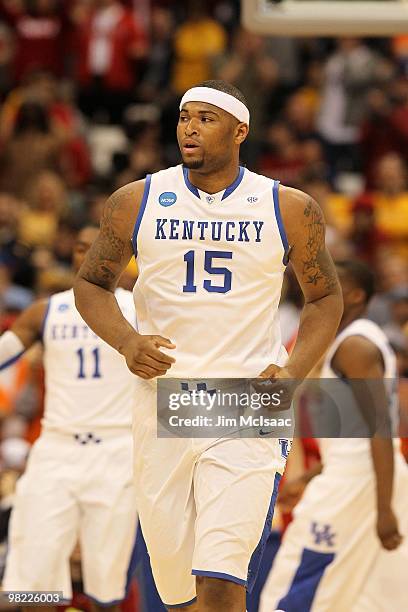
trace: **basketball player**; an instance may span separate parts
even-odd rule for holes
[[[184,164],[157,173],[117,190],[107,202],[102,219],[100,236],[90,250],[73,287],[79,311],[92,328],[124,356],[131,371],[138,376],[138,408],[135,419],[135,443],[139,446],[134,467],[140,518],[158,590],[167,608],[224,612],[245,612],[245,587],[251,589],[263,549],[280,478],[285,466],[288,444],[277,439],[156,438],[156,387],[150,380],[160,376],[198,379],[210,389],[215,379],[245,377],[303,378],[325,351],[335,335],[342,311],[341,295],[334,266],[324,244],[324,217],[316,203],[308,196],[239,166],[239,150],[249,131],[249,111],[240,90],[222,81],[208,81],[187,91],[181,100],[177,136]],[[277,312],[285,266],[290,258],[304,293],[305,303],[299,337],[289,362],[282,346]],[[131,327],[120,312],[113,292],[118,277],[134,251],[137,255],[140,275],[134,291],[139,333]]]
[[[406,575],[408,564],[408,543],[400,534],[408,535],[408,468],[392,439],[375,435],[371,438],[327,438],[321,440],[323,471],[319,476],[315,468],[302,481],[310,479],[301,502],[295,507],[295,518],[287,530],[261,597],[260,612],[269,612],[277,607],[286,612],[387,612],[391,610],[403,610],[407,608]],[[327,378],[375,380],[375,385],[383,380],[383,392],[392,427],[396,427],[397,409],[393,388],[397,374],[395,357],[382,330],[374,323],[364,317],[367,304],[374,291],[374,279],[370,270],[360,262],[345,261],[337,265],[344,298],[344,312],[339,333],[324,359],[321,376]],[[355,413],[348,410],[349,422],[367,413],[366,395],[359,394],[354,398],[349,382],[344,382],[347,405],[355,407]]]
[[[127,585],[127,575],[136,529],[136,515],[132,473],[133,469],[132,454],[131,414],[134,398],[134,378],[127,369],[125,359],[91,331],[75,308],[73,290],[68,290],[34,303],[18,317],[11,329],[0,337],[0,360],[3,368],[9,365],[38,340],[43,341],[46,394],[42,433],[31,450],[26,471],[17,484],[15,505],[11,517],[9,545],[3,588],[7,591],[30,590],[62,590],[64,599],[71,600],[70,556],[78,540],[81,548],[82,570],[85,592],[94,600],[96,607],[116,609],[116,603],[124,598]],[[86,227],[79,232],[73,252],[73,265],[77,272],[99,230],[94,227]],[[122,313],[131,326],[135,322],[132,293],[118,288],[115,295]]]

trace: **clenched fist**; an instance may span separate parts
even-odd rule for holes
[[[167,370],[175,363],[175,359],[160,351],[159,347],[170,349],[177,348],[170,340],[158,335],[143,335],[136,333],[132,333],[124,343],[123,347],[120,351],[126,359],[127,366],[132,373],[144,379],[151,379],[166,374]]]

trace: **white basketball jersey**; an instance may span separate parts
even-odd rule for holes
[[[325,358],[320,378],[340,378],[332,368],[332,360],[339,347],[345,339],[351,336],[361,336],[366,338],[378,348],[383,358],[384,366],[384,381],[389,400],[389,408],[394,436],[398,432],[398,403],[396,390],[397,374],[396,358],[386,336],[378,325],[367,319],[357,319],[344,329],[336,338]],[[347,410],[347,417],[350,422],[346,424],[351,437],[345,438],[326,438],[321,440],[322,459],[325,466],[329,468],[346,463],[350,466],[354,465],[356,469],[361,469],[365,464],[369,470],[372,465],[369,439],[353,437],[353,432],[360,432],[365,429],[365,424],[351,389],[345,380],[343,387],[344,395],[341,400],[354,408]],[[394,445],[399,448],[399,442],[397,438]]]
[[[169,338],[176,346],[175,351],[167,351],[177,360],[167,374],[172,377],[255,377],[270,363],[283,364],[287,356],[281,342],[278,308],[285,266],[283,262],[287,243],[279,210],[278,183],[241,167],[234,183],[221,193],[209,194],[202,192],[190,183],[187,170],[180,165],[159,172],[147,177],[144,196],[135,227],[133,242],[139,269],[139,276],[134,289],[138,328],[141,334],[159,334]]]
[[[136,377],[129,372],[124,357],[94,334],[81,317],[75,306],[73,289],[51,296],[44,324],[43,336],[44,352],[45,384],[46,389],[44,417],[42,423],[45,428],[71,433],[94,431],[103,428],[115,429],[131,427]],[[132,293],[118,288],[115,295],[124,316],[134,327],[135,323],[135,314]]]

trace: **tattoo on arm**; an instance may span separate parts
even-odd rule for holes
[[[125,240],[122,239],[115,227],[120,219],[120,212],[117,210],[123,195],[113,194],[108,200],[106,204],[102,215],[100,232],[98,237],[90,249],[82,268],[81,275],[87,281],[109,290],[112,286],[121,270],[121,264],[128,246]]]
[[[328,291],[332,291],[337,285],[337,281],[331,260],[327,253],[325,245],[325,228],[323,215],[319,206],[310,198],[304,210],[304,215],[306,219],[307,235],[307,241],[304,255],[302,259],[303,268],[302,271],[306,283],[316,286],[321,280]]]

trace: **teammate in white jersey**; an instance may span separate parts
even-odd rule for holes
[[[245,611],[245,587],[251,589],[265,543],[279,481],[289,451],[286,439],[156,438],[156,386],[149,380],[166,375],[181,378],[178,388],[191,389],[192,380],[210,390],[213,378],[265,377],[278,378],[302,378],[326,350],[334,335],[341,316],[342,302],[335,269],[325,247],[323,216],[317,204],[306,195],[239,166],[239,150],[249,131],[249,112],[242,94],[235,87],[221,81],[208,81],[186,92],[181,102],[177,134],[184,165],[170,168],[119,189],[106,203],[99,237],[81,269],[74,287],[78,309],[94,331],[125,356],[129,369],[138,376],[138,408],[135,414],[135,477],[141,523],[159,593],[168,608],[224,612]],[[277,312],[285,266],[290,258],[306,298],[298,341],[289,362],[282,346]],[[113,292],[117,279],[133,252],[137,252],[139,276],[134,292],[139,334],[122,317]]]
[[[399,441],[380,433],[370,438],[348,437],[344,429],[341,438],[321,439],[323,470],[318,476],[316,468],[288,486],[289,492],[293,497],[310,481],[300,502],[295,508],[295,518],[287,530],[262,594],[260,612],[269,612],[278,608],[286,612],[383,612],[405,610],[407,606],[406,575],[408,564],[408,469],[399,450]],[[395,356],[382,330],[373,322],[364,318],[367,303],[374,291],[374,279],[370,270],[361,262],[339,262],[338,270],[343,292],[345,308],[339,334],[324,359],[321,375],[324,379],[338,378],[336,397],[340,395],[339,387],[343,386],[342,400],[347,404],[346,425],[351,435],[364,431],[366,422],[373,423],[375,409],[367,394],[362,395],[359,382],[356,397],[349,382],[353,379],[370,380],[378,396],[382,395],[393,434],[397,436],[398,405],[394,392],[397,374]]]
[[[46,393],[41,435],[31,450],[26,471],[17,484],[15,504],[11,517],[8,555],[3,586],[4,590],[62,591],[64,599],[71,599],[70,555],[79,539],[85,592],[93,599],[97,608],[114,609],[125,596],[137,522],[132,474],[133,469],[131,421],[135,392],[135,378],[128,370],[124,358],[93,333],[76,310],[73,291],[69,290],[35,302],[19,316],[10,331],[0,338],[0,361],[4,368],[38,340],[43,342]],[[89,226],[79,232],[74,248],[73,265],[77,272],[99,229]],[[135,325],[135,311],[131,292],[119,288],[115,293],[120,309],[130,326]]]

